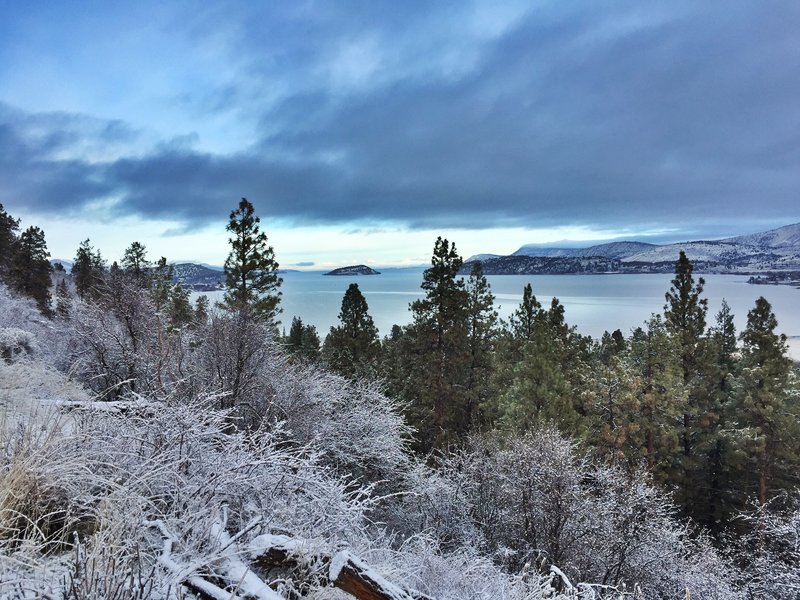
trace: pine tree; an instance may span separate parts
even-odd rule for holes
[[[150,264],[146,256],[147,252],[145,246],[138,241],[134,241],[125,251],[121,263],[121,267],[125,272],[133,277],[144,285],[147,278],[147,275]]]
[[[193,320],[194,325],[203,325],[207,324],[209,317],[209,298],[205,295],[199,295],[195,301]]]
[[[71,308],[71,296],[66,281],[63,276],[62,277],[56,287],[56,308],[55,312],[57,316],[63,319],[67,319],[69,316]]]
[[[462,429],[469,432],[476,424],[487,425],[491,422],[491,409],[488,405],[491,388],[490,384],[493,374],[493,362],[492,358],[497,330],[498,315],[494,308],[494,298],[480,262],[476,261],[472,265],[470,275],[466,283],[466,289],[468,296],[467,314],[468,320],[469,364],[467,387],[467,398]]]
[[[232,211],[227,229],[232,236],[229,240],[231,251],[225,263],[226,287],[224,306],[231,310],[240,311],[252,311],[257,318],[267,321],[274,321],[279,312],[281,278],[277,274],[278,264],[275,260],[273,248],[267,244],[267,236],[259,229],[260,218],[254,215],[254,207],[246,198],[242,198],[237,210]]]
[[[695,282],[693,275],[693,266],[682,250],[676,265],[671,288],[665,295],[667,303],[664,307],[665,320],[667,331],[676,340],[679,350],[679,360],[687,395],[681,437],[683,455],[680,460],[682,464],[682,477],[677,482],[679,490],[676,500],[687,515],[695,516],[699,504],[698,493],[703,497],[704,475],[708,471],[704,456],[697,449],[708,445],[709,437],[713,437],[716,424],[715,413],[704,388],[710,367],[705,337],[707,299],[701,297],[705,282],[702,277]]]
[[[82,298],[89,296],[97,298],[98,293],[98,286],[102,281],[104,270],[104,262],[99,251],[94,249],[87,238],[78,247],[71,271],[74,280],[77,293]]]
[[[323,347],[322,355],[327,365],[334,371],[348,378],[354,378],[358,376],[374,376],[380,351],[380,345],[377,328],[368,312],[368,304],[356,283],[351,283],[344,294],[339,315],[340,325],[331,328]]]
[[[5,212],[2,204],[0,204],[0,279],[5,279],[8,275],[17,241],[17,234],[19,227],[19,220],[15,219]]]
[[[743,343],[740,380],[742,387],[735,409],[741,424],[747,428],[744,432],[750,444],[749,453],[754,463],[751,471],[757,476],[756,488],[758,503],[762,506],[782,487],[781,483],[787,481],[798,483],[796,474],[800,459],[797,447],[799,414],[796,397],[791,393],[792,373],[791,361],[786,355],[786,337],[775,332],[777,321],[770,304],[765,298],[759,296],[753,309],[748,313],[747,326],[740,336]]]
[[[523,298],[521,304],[510,317],[510,329],[515,339],[522,340],[533,340],[537,319],[541,318],[542,307],[533,294],[531,284],[527,283],[523,290]]]
[[[639,431],[636,443],[650,470],[660,483],[671,484],[679,478],[676,465],[682,447],[680,442],[683,426],[682,416],[685,411],[686,396],[679,359],[679,349],[673,337],[669,335],[663,319],[658,315],[653,315],[647,323],[647,329],[637,328],[631,337],[628,362],[638,380],[635,391],[639,408]]]
[[[735,373],[738,355],[736,331],[731,310],[723,298],[721,309],[716,315],[715,326],[709,330],[708,350],[710,365],[705,391],[710,409],[706,417],[715,427],[707,427],[708,432],[699,448],[704,455],[705,474],[700,478],[704,484],[701,488],[695,513],[697,520],[714,535],[721,535],[732,519],[736,508],[730,501],[736,486],[732,478],[735,449],[732,443],[737,436],[730,437],[730,423],[735,422],[739,416],[732,412],[735,389]]]
[[[34,299],[40,311],[48,317],[52,316],[50,287],[52,267],[49,261],[50,254],[47,248],[44,232],[38,227],[32,226],[23,231],[15,247],[10,272],[10,279],[11,287],[17,291]]]
[[[189,300],[189,290],[184,288],[179,282],[175,286],[170,286],[169,293],[169,314],[170,324],[174,327],[181,327],[192,322],[194,315],[191,304]]]
[[[430,267],[424,272],[421,287],[426,293],[425,298],[412,302],[411,307],[414,321],[408,332],[412,336],[414,348],[414,363],[409,371],[406,393],[410,394],[410,420],[419,432],[420,449],[426,451],[434,447],[443,447],[464,434],[464,417],[469,361],[467,305],[469,301],[463,278],[458,276],[463,262],[454,245],[439,237],[435,244]]]
[[[307,361],[316,361],[319,356],[320,350],[320,341],[316,329],[313,325],[305,325],[301,318],[294,316],[290,328],[290,333],[285,339],[285,347],[291,355],[301,358]]]

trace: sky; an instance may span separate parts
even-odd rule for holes
[[[151,256],[221,265],[228,251],[225,224],[242,196],[253,203],[282,268],[321,268],[362,263],[383,266],[427,263],[438,234],[454,242],[461,254],[510,253],[527,242],[573,245],[624,238],[659,243],[752,233],[800,221],[800,4],[795,0],[498,2],[361,1],[187,2],[51,2],[0,0],[0,202],[11,215],[44,229],[52,256],[69,259],[86,237],[112,261],[134,240],[146,244]]]

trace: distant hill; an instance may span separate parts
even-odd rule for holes
[[[373,275],[379,275],[379,272],[365,265],[355,265],[335,269],[323,274],[327,276],[350,276]]]
[[[224,272],[198,264],[190,263],[173,264],[173,283],[180,283],[185,287],[197,291],[212,291],[224,288],[225,278]]]
[[[525,245],[512,254],[518,256],[563,257],[601,257],[619,259],[657,247],[653,244],[631,241],[622,241],[620,242],[613,242],[582,248],[544,248],[533,245]]]
[[[536,262],[508,261],[508,257],[495,258],[490,255],[475,255],[491,257],[484,259],[470,258],[466,264],[480,259],[486,273],[518,273],[522,274],[608,272],[610,264],[602,261],[586,262],[586,258],[600,258],[620,261],[617,272],[671,272],[681,249],[686,253],[698,272],[737,273],[755,274],[759,273],[792,271],[800,269],[800,223],[759,233],[709,241],[692,241],[663,245],[658,245],[632,241],[611,242],[584,248],[544,248],[531,244],[523,246],[510,256],[562,259],[556,262],[540,261]]]

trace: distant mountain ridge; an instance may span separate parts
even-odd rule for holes
[[[768,231],[718,240],[704,241],[691,241],[661,245],[630,241],[611,242],[584,248],[542,248],[532,244],[524,245],[508,257],[480,259],[472,256],[465,264],[480,260],[486,274],[584,273],[617,272],[671,272],[679,254],[683,250],[699,272],[734,273],[750,273],[781,272],[800,269],[800,222]],[[525,261],[526,257],[561,259],[560,261]],[[619,263],[612,263],[600,261],[586,262],[587,258],[607,259]],[[509,260],[512,256],[523,260]]]

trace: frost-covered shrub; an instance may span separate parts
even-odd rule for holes
[[[8,363],[12,362],[22,355],[33,355],[38,351],[38,347],[36,343],[35,337],[32,333],[13,327],[0,328],[0,357]]]
[[[742,582],[752,597],[793,600],[800,596],[800,493],[785,497],[779,497],[766,506],[758,507],[740,517],[748,526],[749,534],[737,540],[735,544],[737,561],[743,566]]]
[[[0,283],[0,330],[10,330],[5,335],[1,334],[0,349],[0,360],[9,358],[9,348],[11,356],[36,353],[38,357],[65,370],[69,367],[65,357],[69,336],[66,326],[62,323],[49,320],[40,313],[35,304],[30,298],[18,296],[11,293],[6,286]],[[14,348],[15,341],[26,342],[18,336],[28,339],[29,348],[17,346]]]
[[[539,429],[521,437],[503,438],[492,436],[472,438],[468,448],[444,461],[442,472],[463,490],[471,519],[482,535],[476,539],[485,552],[514,573],[531,566],[544,573],[556,565],[572,582],[591,582],[612,586],[616,589],[639,590],[639,598],[680,597],[687,588],[694,598],[734,598],[739,596],[732,587],[734,574],[703,537],[695,537],[690,527],[673,518],[674,508],[666,494],[655,489],[643,473],[631,479],[622,469],[598,463],[579,452],[575,444],[551,429]]]
[[[290,532],[301,538],[325,540],[332,546],[364,538],[366,498],[327,471],[310,448],[290,448],[266,432],[230,432],[226,415],[210,408],[212,401],[183,406],[140,401],[127,407],[123,404],[97,403],[81,408],[74,406],[64,417],[70,425],[41,422],[0,430],[0,441],[4,450],[1,481],[2,546],[0,556],[0,581],[10,573],[28,572],[32,578],[45,553],[69,542],[76,531],[81,549],[96,561],[111,561],[120,568],[154,569],[155,592],[175,585],[183,573],[164,567],[165,537],[170,536],[170,561],[205,574],[219,568],[223,548],[209,536],[216,526],[242,532],[237,539],[243,543],[264,531]],[[58,582],[38,582],[53,589]],[[31,570],[21,569],[19,564],[30,564]],[[33,435],[46,430],[47,436]]]

